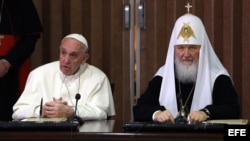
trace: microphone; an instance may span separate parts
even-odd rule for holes
[[[77,109],[78,101],[81,97],[81,96],[78,92],[75,96],[76,101],[74,115],[73,116],[73,120],[71,120],[75,123],[79,123],[81,126],[83,123],[83,121],[80,117],[79,118],[76,114]]]
[[[78,101],[81,97],[81,96],[78,92],[75,96],[76,102],[74,114],[75,117],[76,115],[77,108],[78,102]]]
[[[177,98],[179,105],[179,110],[180,108],[178,115],[175,119],[175,122],[178,123],[188,123],[186,116],[185,108],[182,101],[182,97],[180,93],[177,94]]]

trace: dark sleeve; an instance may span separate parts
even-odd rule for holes
[[[150,81],[146,90],[140,97],[137,101],[137,104],[133,107],[134,121],[152,121],[152,116],[155,111],[160,110],[165,110],[164,106],[160,106],[159,99],[160,90],[162,81],[162,77],[158,76],[156,76]]]
[[[25,60],[31,55],[35,48],[36,43],[39,37],[39,35],[34,35],[36,34],[32,35],[31,35],[23,37],[22,38],[19,42],[17,42],[10,52],[5,56],[5,59],[8,60],[12,67],[12,68],[17,69],[22,65]]]
[[[13,27],[14,36],[16,36],[20,38],[20,39],[5,57],[6,60],[8,60],[14,69],[18,69],[23,62],[33,53],[37,41],[40,37],[42,32],[42,26],[37,12],[32,0],[28,0],[22,1],[18,0],[14,2],[13,1],[9,1],[8,0],[10,7],[8,7]]]
[[[212,100],[213,98],[213,104],[211,105],[206,106],[210,113],[210,118],[213,119],[230,119],[239,118],[240,114],[240,110],[238,102],[237,94],[233,84],[231,78],[225,75],[220,75],[215,81],[214,86]]]

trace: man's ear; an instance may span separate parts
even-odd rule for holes
[[[89,54],[87,52],[85,55],[84,53],[83,59],[83,63],[87,62],[87,61],[89,58]]]

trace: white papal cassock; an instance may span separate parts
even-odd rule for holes
[[[76,103],[75,96],[78,92],[81,96],[78,102],[77,111],[77,115],[84,120],[106,119],[108,115],[109,116],[115,115],[115,110],[113,98],[109,80],[105,74],[99,69],[91,65],[86,63],[80,66],[80,68],[76,74],[70,76],[66,76],[60,71],[59,66],[59,60],[51,63],[46,64],[35,69],[30,73],[26,83],[26,86],[18,101],[17,101],[13,107],[13,112],[12,118],[15,120],[21,120],[27,118],[35,117],[39,117],[40,103],[42,97],[43,99],[43,103],[53,100],[53,97],[58,98],[63,97],[61,98],[69,103],[67,104],[75,108]]]

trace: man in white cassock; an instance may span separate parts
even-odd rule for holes
[[[110,83],[106,75],[101,70],[94,66],[86,63],[89,57],[88,51],[89,47],[86,39],[80,34],[73,33],[68,35],[63,38],[59,47],[60,53],[59,61],[55,61],[41,66],[35,69],[30,73],[24,90],[20,97],[13,107],[13,113],[12,118],[15,120],[20,120],[37,117],[58,118],[65,118],[72,119],[75,115],[83,120],[92,120],[107,119],[107,117],[115,115],[115,110]],[[76,99],[75,98],[76,94],[80,94],[80,98],[77,103],[77,109],[75,114]],[[42,98],[42,106],[40,106]]]
[[[146,121],[169,122],[177,122],[180,117],[191,123],[201,122],[210,119],[228,119],[239,118],[240,112],[236,91],[231,77],[218,58],[213,49],[207,35],[202,21],[196,16],[190,13],[188,13],[178,18],[173,29],[169,45],[165,63],[157,72],[150,82],[145,92],[141,95],[133,109],[134,119],[136,121]]]

